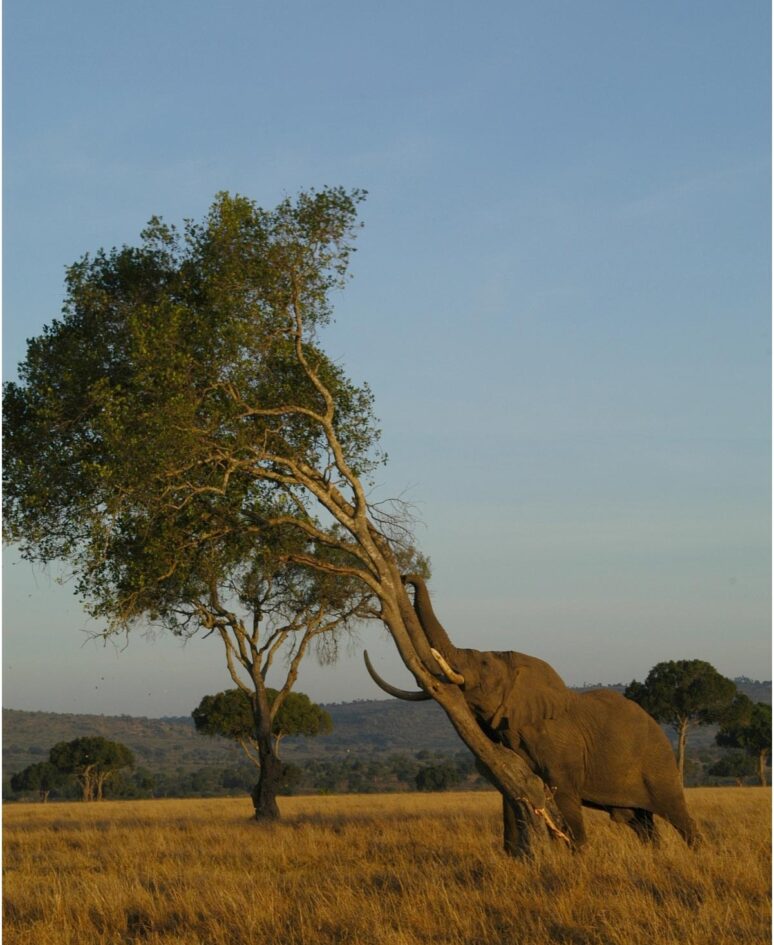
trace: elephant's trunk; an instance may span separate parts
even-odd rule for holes
[[[415,591],[414,600],[414,609],[430,646],[439,651],[445,658],[453,661],[457,649],[449,638],[445,629],[435,615],[425,580],[420,575],[406,575],[402,578],[404,585],[412,585]]]

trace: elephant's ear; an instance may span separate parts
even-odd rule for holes
[[[548,664],[536,659],[514,654],[514,663],[508,684],[504,691],[501,704],[490,723],[494,729],[506,717],[510,728],[517,729],[524,725],[534,724],[540,720],[557,718],[566,712],[571,694],[559,676]]]

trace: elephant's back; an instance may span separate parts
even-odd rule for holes
[[[654,779],[660,783],[678,784],[678,774],[673,750],[665,733],[654,719],[637,704],[616,692],[601,689],[588,691],[579,696],[579,704],[585,707],[584,716],[596,749],[589,753],[586,786],[587,799],[600,803],[653,809],[651,788]]]

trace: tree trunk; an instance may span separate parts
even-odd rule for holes
[[[255,731],[255,741],[257,745],[260,768],[259,779],[251,794],[254,808],[255,820],[268,821],[280,819],[280,813],[276,798],[281,784],[283,766],[274,749],[274,738],[271,730],[272,726],[271,711],[262,676],[256,672],[254,679],[255,692],[252,700]]]
[[[82,771],[78,778],[82,788],[82,800],[85,802],[89,802],[93,800],[94,796],[94,786],[92,772],[93,766],[90,766]]]
[[[260,769],[259,779],[251,794],[254,808],[254,815],[256,820],[276,820],[280,818],[280,813],[276,798],[281,784],[283,764],[273,752],[270,739],[267,743],[259,739],[258,744],[259,749]]]
[[[768,747],[759,752],[758,759],[758,770],[759,782],[761,786],[767,786],[766,773],[765,774],[766,760],[768,752]]]
[[[96,780],[96,796],[95,800],[102,801],[104,796],[104,785],[110,778],[113,772],[102,772],[104,773],[99,773],[95,776]]]
[[[506,855],[516,858],[528,858],[534,855],[535,849],[542,840],[545,832],[525,802],[513,803],[504,793],[502,797],[503,807],[503,848]]]
[[[685,757],[687,733],[689,723],[686,719],[681,719],[678,726],[678,741],[677,764],[681,786],[684,785],[684,777]]]

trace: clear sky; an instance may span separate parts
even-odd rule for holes
[[[727,674],[770,679],[770,288],[770,11],[766,0],[527,2],[262,2],[5,0],[4,373],[11,379],[28,338],[60,312],[64,267],[86,252],[135,240],[150,215],[200,218],[219,189],[242,193],[269,207],[302,188],[335,184],[369,190],[351,285],[340,299],[326,345],[355,378],[372,384],[391,462],[382,475],[382,492],[413,500],[422,521],[417,538],[432,560],[435,609],[458,644],[531,653],[550,661],[569,683],[640,680],[660,660],[702,657]],[[68,587],[18,561],[11,550],[4,569],[4,706],[28,709],[156,715],[189,713],[203,695],[231,685],[216,641],[132,638],[123,651],[84,642],[88,621]],[[390,639],[373,624],[335,668],[305,667],[299,686],[321,702],[379,697],[360,661],[364,643],[386,677],[409,684]]]

